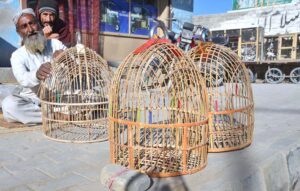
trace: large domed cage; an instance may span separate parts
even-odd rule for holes
[[[51,139],[66,142],[73,142],[82,143],[108,140],[108,98],[110,81],[113,75],[105,60],[100,57],[96,52],[79,44],[66,50],[51,63],[52,71],[51,76],[41,83],[40,91],[40,95],[42,110],[42,121],[44,134]]]
[[[132,53],[123,61],[115,74],[110,94],[110,109],[109,116],[110,130],[109,142],[110,140],[111,162],[119,164],[146,173],[153,177],[163,177],[174,176],[193,173],[198,171],[205,167],[207,163],[208,124],[207,111],[207,98],[205,84],[196,66],[177,47],[162,40],[150,40]]]
[[[187,54],[199,68],[206,81],[208,95],[209,109],[209,152],[221,152],[241,149],[251,144],[254,125],[254,107],[252,90],[247,69],[235,53],[228,48],[217,44],[201,42],[198,46],[190,50]]]

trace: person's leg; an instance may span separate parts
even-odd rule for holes
[[[3,100],[2,105],[3,116],[6,121],[11,122],[20,122],[24,124],[31,124],[42,123],[41,110],[41,108],[37,105],[33,103],[30,99],[12,95],[9,95]]]

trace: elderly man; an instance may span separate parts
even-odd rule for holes
[[[50,75],[51,69],[50,60],[67,48],[59,41],[55,39],[47,39],[45,38],[35,15],[32,9],[24,9],[13,18],[15,24],[17,33],[19,34],[22,39],[23,46],[17,49],[11,56],[11,64],[14,75],[21,87],[11,95],[5,98],[2,103],[3,116],[6,121],[11,122],[20,122],[26,124],[42,123],[40,105],[39,99],[36,94],[41,80],[45,79]]]
[[[58,6],[57,1],[53,0],[40,0],[38,5],[37,8],[37,12],[40,23],[43,28],[43,30],[45,37],[49,39],[53,38],[58,39],[63,42],[66,46],[70,46],[71,42],[70,41],[70,33],[67,24],[62,20],[58,17]]]

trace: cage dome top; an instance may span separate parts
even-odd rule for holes
[[[40,92],[40,97],[42,101],[48,102],[71,103],[84,103],[101,102],[108,99],[109,86],[112,75],[112,73],[108,66],[106,61],[102,58],[94,51],[78,43],[75,47],[70,48],[65,51],[51,63],[52,69],[51,76],[41,83]]]
[[[156,111],[169,112],[173,110],[177,110],[183,112],[189,112],[195,115],[203,117],[207,111],[206,90],[204,83],[197,68],[185,54],[174,45],[168,43],[164,40],[150,40],[127,56],[117,71],[113,81],[111,92],[112,109],[117,113],[111,114],[115,117],[120,117],[124,119],[149,123],[146,118],[139,115],[139,112],[151,112]],[[134,116],[128,117],[117,114],[119,110],[135,110],[138,114]]]
[[[159,39],[149,41],[128,55],[119,67],[114,77],[110,94],[109,122],[111,157],[111,162],[144,172],[153,177],[160,177],[175,176],[197,172],[206,166],[207,156],[207,135],[208,119],[206,87],[200,73],[197,68],[189,58],[179,49],[174,45],[169,43],[164,40]]]
[[[107,126],[108,124],[108,90],[112,74],[105,60],[100,57],[96,52],[80,44],[74,47],[67,49],[51,63],[51,76],[41,83],[40,90],[40,95],[42,109],[43,131],[48,138],[59,141],[83,143],[107,140],[108,136]]]
[[[225,83],[230,83],[239,82],[248,83],[249,81],[247,70],[244,64],[239,58],[237,54],[227,47],[209,42],[201,42],[199,45],[189,51],[188,55],[194,62],[200,70],[200,71],[204,76],[206,80],[206,85],[210,87],[217,87]]]

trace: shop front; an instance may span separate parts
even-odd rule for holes
[[[170,4],[169,0],[97,0],[70,0],[66,1],[62,0],[58,0],[59,6],[59,16],[68,23],[71,34],[72,42],[76,44],[76,32],[80,32],[81,34],[82,43],[93,49],[101,55],[113,65],[117,65],[132,51],[146,41],[149,37],[150,28],[155,24],[154,18],[158,18],[167,22],[170,14]],[[29,7],[35,9],[38,3],[38,0],[29,0],[22,2],[22,8]]]

